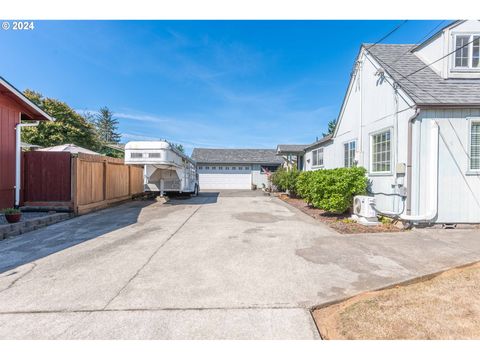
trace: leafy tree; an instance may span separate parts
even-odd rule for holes
[[[25,96],[57,120],[53,121],[43,121],[36,127],[29,127],[22,129],[22,141],[46,147],[70,143],[93,150],[99,149],[100,145],[95,132],[94,126],[83,116],[79,114],[65,103],[59,100],[45,97],[40,93],[28,89],[24,91]]]
[[[102,143],[119,143],[121,136],[117,131],[118,127],[118,120],[113,117],[113,113],[108,107],[104,106],[105,107],[100,108],[98,113],[94,121],[97,133],[99,138]]]
[[[328,122],[328,128],[326,133],[323,133],[323,137],[330,135],[334,133],[337,122],[337,119],[333,119]]]

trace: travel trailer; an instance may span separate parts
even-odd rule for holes
[[[199,191],[198,178],[195,161],[190,158],[177,149],[167,141],[132,141],[125,144],[125,164],[135,164],[144,166],[144,183],[145,191],[158,192],[163,196],[166,193],[184,193],[193,195],[197,195]]]

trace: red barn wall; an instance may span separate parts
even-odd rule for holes
[[[14,203],[15,169],[15,126],[20,122],[20,109],[17,103],[11,100],[3,94],[0,94],[0,209],[8,207],[13,207]]]

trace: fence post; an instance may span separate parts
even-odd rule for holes
[[[78,158],[72,155],[71,158],[71,198],[74,214],[78,214],[78,197],[77,176],[77,166]]]
[[[108,183],[107,185],[108,171],[108,160],[104,159],[103,162],[103,200],[107,200],[107,191]]]

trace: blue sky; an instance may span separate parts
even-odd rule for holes
[[[29,88],[64,101],[77,110],[94,110],[106,105],[116,113],[123,141],[164,138],[184,145],[189,153],[193,147],[214,147],[273,148],[279,143],[310,143],[325,130],[329,120],[336,118],[347,86],[354,59],[362,42],[375,42],[401,21],[36,21],[34,31],[0,31],[0,74],[21,90]],[[408,21],[384,43],[417,43],[441,21],[421,21]]]

